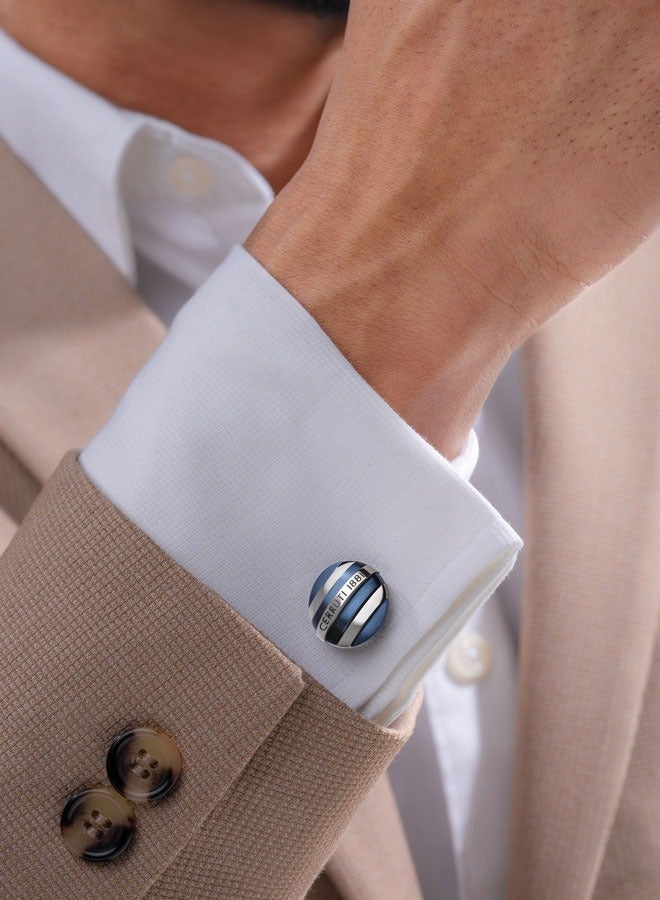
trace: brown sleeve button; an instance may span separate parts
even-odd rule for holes
[[[114,859],[127,848],[132,838],[135,821],[134,812],[130,803],[114,790],[108,787],[98,787],[79,791],[71,796],[63,809],[60,822],[62,836],[69,850],[75,855],[84,859],[101,862]]]
[[[180,753],[175,743],[165,732],[147,727],[140,727],[126,731],[115,738],[107,754],[106,763],[107,774],[112,785],[125,797],[134,802],[143,802],[160,799],[173,789],[180,776],[182,764]]]

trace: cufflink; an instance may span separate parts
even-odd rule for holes
[[[309,599],[309,615],[316,633],[321,640],[343,648],[359,646],[374,637],[382,627],[387,617],[389,605],[385,583],[380,575],[373,567],[357,561],[344,561],[327,567],[318,577],[312,588]]]

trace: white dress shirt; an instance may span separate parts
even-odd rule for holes
[[[451,647],[446,664],[437,664],[441,652],[510,571],[521,543],[514,531],[468,481],[477,458],[476,435],[452,465],[429,446],[362,380],[304,309],[240,245],[272,199],[270,187],[247,161],[222,144],[185,133],[171,124],[117,108],[63,76],[3,36],[0,40],[0,132],[18,153],[171,328],[165,342],[133,382],[110,421],[80,456],[83,468],[108,497],[181,565],[218,592],[287,654],[345,702],[367,715],[387,722],[404,707],[426,674],[428,741],[437,768],[405,775],[407,749],[400,755],[393,781],[427,898],[458,896],[470,900],[501,895],[505,862],[502,812],[507,804],[515,678],[515,633],[501,603],[488,603]],[[347,653],[319,642],[308,621],[306,602],[311,583],[324,567],[343,558],[361,559],[378,567],[392,595],[390,622],[373,644]],[[435,825],[421,829],[405,800],[414,794],[410,778],[432,777],[437,794]],[[451,878],[436,864],[450,848],[456,865]],[[436,849],[425,862],[425,845]]]

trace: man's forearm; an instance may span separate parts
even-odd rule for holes
[[[353,0],[343,55],[309,158],[247,241],[248,250],[311,312],[360,373],[411,424],[448,456],[455,455],[508,354],[543,322],[642,243],[657,221],[660,191],[655,96],[660,19],[656,2],[636,0],[623,8],[612,0],[554,4],[500,0],[496,3],[441,7],[428,0],[409,5],[381,5]]]

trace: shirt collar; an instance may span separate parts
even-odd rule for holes
[[[187,133],[173,124],[117,107],[37,58],[0,30],[0,134],[127,278],[136,281],[135,248],[166,270],[193,285],[206,278],[234,243],[242,242],[272,200],[273,193],[267,182],[246,159],[222,143]]]

